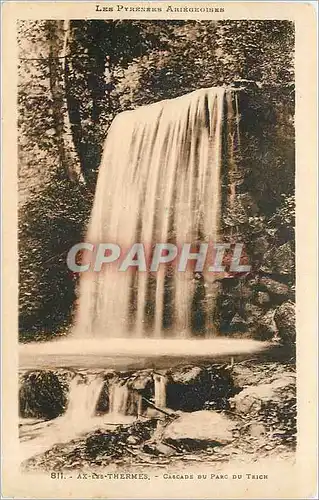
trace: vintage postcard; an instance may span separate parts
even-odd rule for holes
[[[3,187],[2,498],[241,498],[317,498],[317,346],[316,231],[317,71],[316,8],[313,2],[55,2],[7,2],[3,6],[3,116]]]

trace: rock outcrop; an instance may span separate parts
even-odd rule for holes
[[[264,261],[261,267],[261,271],[268,273],[282,275],[292,275],[294,271],[295,257],[291,241],[290,241],[282,245],[267,252],[264,257]]]
[[[229,443],[233,440],[233,434],[236,424],[225,415],[214,411],[198,411],[181,415],[166,427],[161,438],[166,442],[171,443],[189,450],[201,448],[209,444],[218,445],[225,445]]]
[[[265,383],[254,386],[249,386],[245,388],[231,399],[231,406],[238,414],[252,414],[259,413],[267,403],[277,403],[278,405],[282,404],[286,394],[295,390],[295,376],[291,374],[275,380],[268,384]]]
[[[36,418],[53,419],[64,413],[66,407],[69,381],[72,377],[72,373],[40,370],[38,371],[32,371],[24,373],[20,378],[19,397],[19,404],[20,416],[26,418]]]
[[[286,343],[290,344],[295,342],[296,333],[295,324],[295,306],[293,302],[287,301],[279,306],[276,311],[274,317],[275,322],[278,329],[280,338]]]

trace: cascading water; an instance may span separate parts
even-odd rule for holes
[[[156,406],[160,408],[165,408],[166,406],[166,392],[167,378],[164,376],[160,374],[155,374],[154,377],[154,389],[155,395],[154,393],[155,402]]]
[[[87,237],[87,241],[94,244],[109,242],[117,243],[124,252],[137,242],[142,242],[148,256],[155,243],[170,242],[180,248],[184,243],[217,242],[221,207],[221,179],[223,121],[229,122],[234,119],[233,91],[223,88],[209,88],[199,90],[175,99],[163,101],[119,114],[111,125],[105,145]],[[121,273],[113,266],[107,265],[98,273],[86,273],[81,280],[76,336],[105,338],[112,337],[156,337],[208,337],[215,334],[212,316],[214,311],[215,295],[214,280],[204,272],[196,276],[194,271],[176,272],[169,266],[160,266],[156,273],[127,271]],[[235,162],[229,161],[230,178]]]
[[[104,377],[97,375],[88,375],[85,377],[77,376],[71,381],[70,385],[68,405],[65,416],[64,415],[65,420],[76,423],[76,425],[86,422],[94,417],[95,411],[102,388],[104,384]]]
[[[109,401],[110,411],[109,409],[110,414],[116,417],[117,416],[122,414],[126,414],[128,405],[129,395],[129,390],[125,382],[121,381],[114,381],[110,387],[109,396]]]
[[[65,412],[62,416],[50,421],[34,422],[26,423],[20,437],[21,439],[21,459],[24,460],[36,454],[42,453],[58,443],[64,443],[76,438],[84,434],[101,428],[108,429],[108,424],[131,423],[135,418],[135,416],[126,416],[127,410],[129,392],[126,385],[121,382],[115,381],[109,383],[110,412],[98,417],[96,410],[97,406],[105,381],[103,374],[93,374],[77,375],[71,380],[69,390],[67,407]]]

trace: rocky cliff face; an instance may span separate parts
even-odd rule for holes
[[[214,320],[220,332],[229,335],[246,335],[262,340],[272,339],[285,343],[295,343],[294,317],[295,285],[294,220],[293,174],[294,166],[293,139],[289,139],[283,155],[283,134],[282,129],[283,115],[268,107],[261,90],[256,87],[251,86],[237,92],[236,96],[239,113],[240,144],[234,145],[231,130],[224,130],[223,141],[224,169],[222,173],[222,217],[220,233],[223,241],[232,244],[243,243],[245,251],[245,263],[251,264],[251,272],[244,274],[231,273],[227,267],[225,277],[217,282],[218,292]]]
[[[289,261],[282,258],[282,270],[277,264],[272,273],[270,266],[263,266],[253,274],[242,277],[232,277],[221,280],[216,310],[216,321],[219,326],[219,331],[230,335],[237,334],[246,334],[260,340],[274,340],[292,344],[295,342],[295,297],[293,281],[294,273],[293,261],[290,257],[293,251],[289,250]],[[291,244],[290,242],[272,249],[273,255],[282,255]],[[266,268],[267,272],[262,270]]]

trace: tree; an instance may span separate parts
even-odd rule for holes
[[[74,146],[69,114],[69,110],[67,94],[68,88],[68,56],[67,52],[69,47],[70,29],[70,20],[66,21],[48,21],[49,62],[50,86],[53,106],[52,107],[56,136],[57,145],[59,153],[59,158],[61,166],[65,171],[70,180],[84,182],[84,179],[78,157]]]

